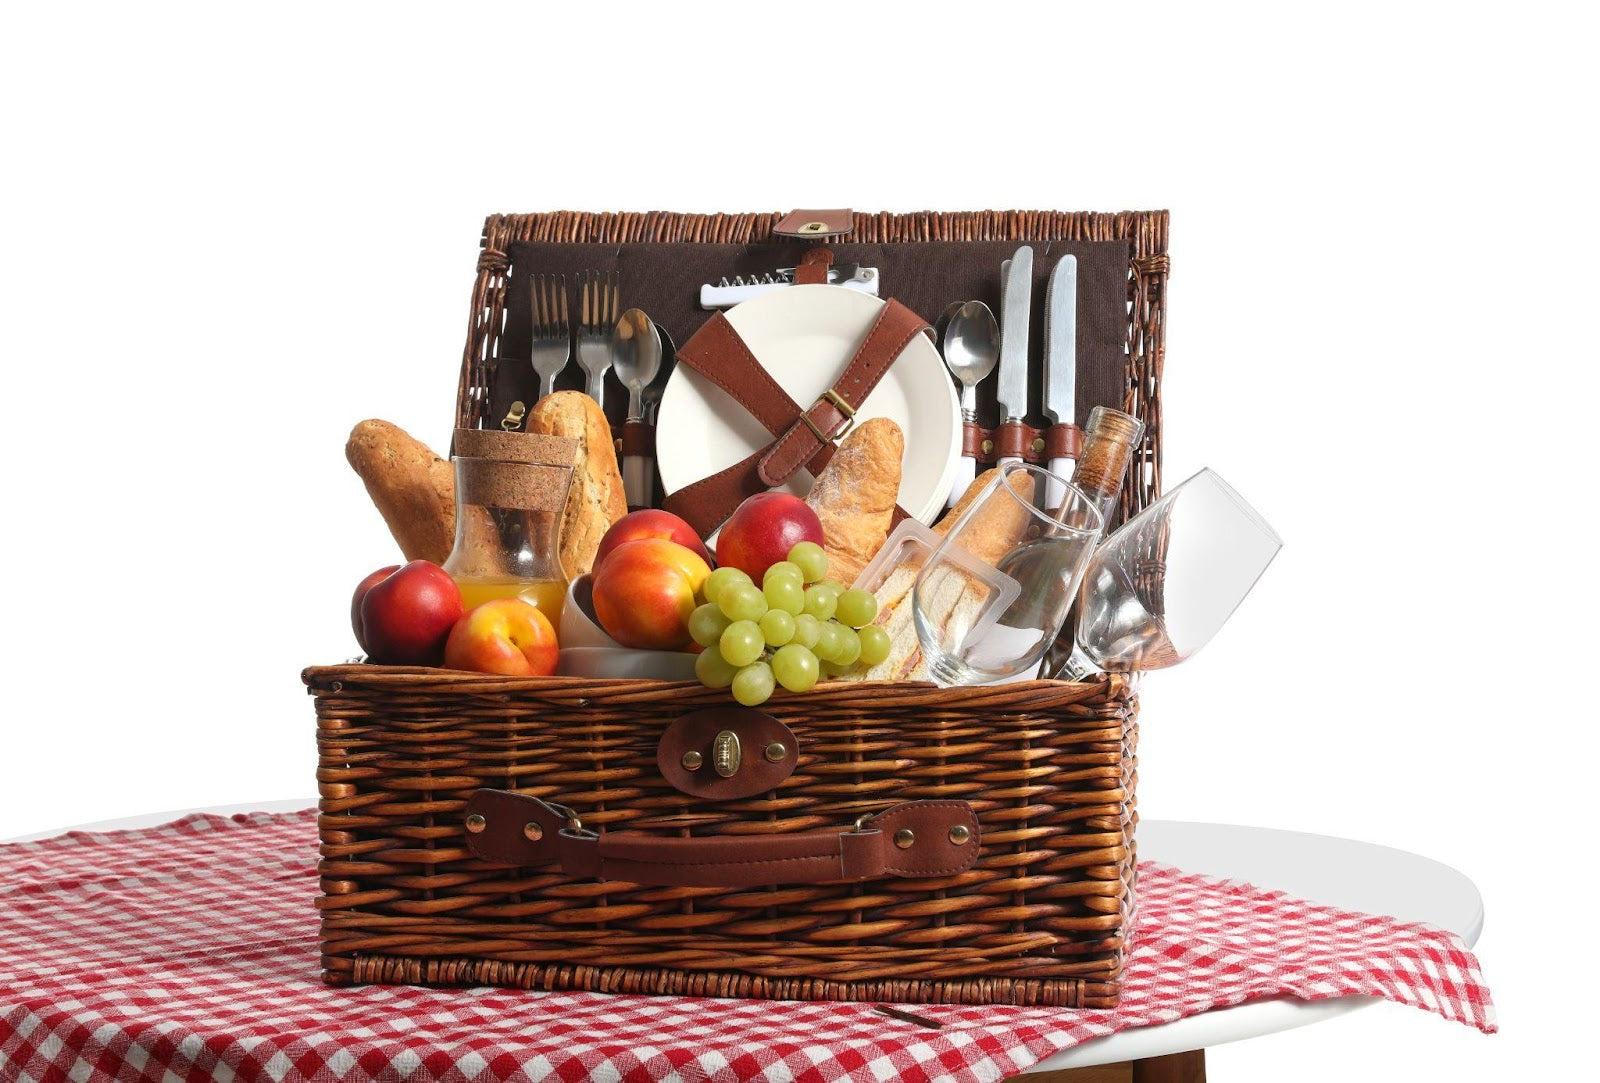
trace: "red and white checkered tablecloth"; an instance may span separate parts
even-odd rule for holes
[[[1455,935],[1427,926],[1331,909],[1246,885],[1197,876],[1152,863],[1142,864],[1139,935],[1127,967],[1123,1006],[1113,1011],[996,1007],[907,1006],[944,1025],[939,1031],[885,1017],[866,1005],[380,987],[328,988],[319,981],[315,813],[193,816],[156,828],[0,845],[0,1080],[435,1080],[452,1083],[516,1080],[850,1081],[1002,1079],[1083,1040],[1262,997],[1287,994],[1311,999],[1363,993],[1411,1004],[1492,1033],[1495,1014],[1476,960]]]

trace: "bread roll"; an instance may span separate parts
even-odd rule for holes
[[[407,560],[424,559],[440,565],[448,558],[454,541],[455,495],[453,466],[394,424],[372,418],[355,425],[346,444],[346,457],[361,479]]]
[[[527,415],[525,431],[566,437],[579,441],[579,458],[562,523],[561,563],[570,579],[587,574],[592,568],[595,553],[605,532],[627,512],[623,485],[608,423],[597,402],[579,391],[558,391],[540,400]]]
[[[883,545],[889,533],[901,479],[904,437],[900,427],[890,419],[873,417],[853,429],[818,476],[806,500],[821,522],[829,565],[829,576],[847,585],[852,584]]]

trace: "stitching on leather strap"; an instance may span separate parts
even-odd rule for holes
[[[852,412],[857,410],[907,346],[927,325],[920,317],[891,297],[887,302],[830,392],[849,405]],[[804,411],[773,444],[757,467],[763,480],[774,485],[784,482],[798,469],[809,462],[821,448],[834,446],[817,438],[815,428],[802,420],[825,421],[828,413],[836,413],[840,419],[827,426],[829,438],[838,439],[834,431],[848,416],[822,396]],[[867,358],[873,359],[871,364],[862,363]],[[803,450],[794,450],[797,441]],[[820,409],[821,417],[812,417]]]
[[[798,412],[799,407],[765,370],[738,332],[722,312],[717,312],[677,351],[677,358],[698,374],[704,377],[729,394],[769,431],[773,432],[773,424],[763,415],[768,410],[749,397],[743,389],[754,383],[782,410]],[[736,372],[703,363],[700,355],[703,350],[716,348],[708,344],[714,341],[719,346],[733,350]],[[779,429],[787,422],[776,422]]]

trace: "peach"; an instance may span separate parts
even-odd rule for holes
[[[627,541],[657,538],[674,542],[689,550],[709,565],[712,558],[696,531],[683,519],[669,512],[658,509],[641,509],[627,514],[611,526],[599,544],[594,561],[596,568],[619,546]]]
[[[500,598],[479,605],[458,620],[450,631],[444,650],[444,667],[509,676],[549,676],[556,672],[559,652],[556,633],[547,617],[535,606],[519,598]]]
[[[773,491],[753,495],[744,500],[722,526],[716,542],[716,557],[719,567],[735,567],[749,575],[754,583],[760,584],[767,569],[773,564],[785,560],[793,546],[805,540],[824,545],[824,533],[816,513],[800,498],[787,493]]]
[[[367,577],[357,589],[357,599],[352,601],[356,636],[372,662],[384,664],[433,666],[439,663],[447,636],[464,611],[460,591],[451,577],[438,566],[424,560],[415,560],[385,576],[382,569]]]
[[[711,569],[704,560],[684,546],[660,538],[646,538],[620,543],[592,573],[592,597],[596,620],[611,637],[627,648],[681,650],[690,642],[687,621],[696,604],[696,597]]]

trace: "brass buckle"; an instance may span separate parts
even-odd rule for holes
[[[809,411],[801,413],[800,418],[814,434],[819,442],[836,444],[852,431],[856,418],[856,410],[833,389],[828,389],[819,396],[816,402],[828,401],[845,417],[844,425],[838,432],[831,435],[825,433],[809,418]]]

